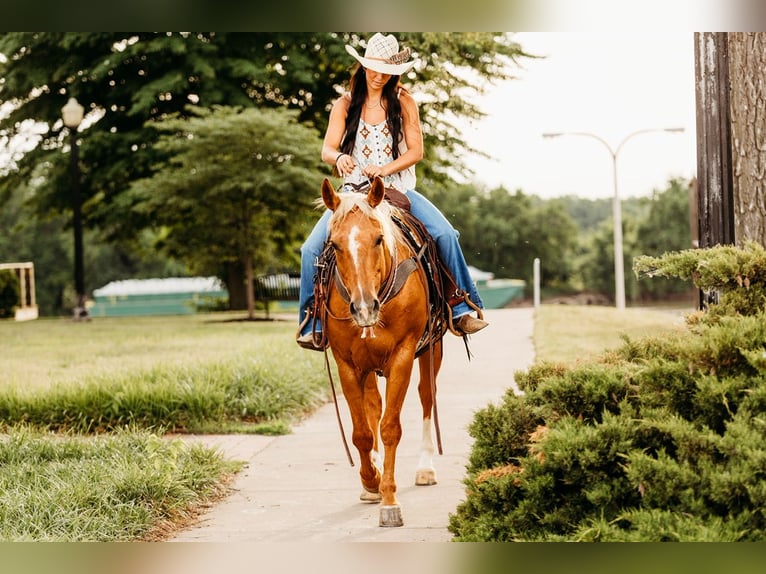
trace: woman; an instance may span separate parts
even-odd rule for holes
[[[322,161],[334,166],[346,184],[360,185],[380,175],[386,185],[405,193],[411,204],[411,211],[425,226],[434,239],[440,256],[453,275],[458,287],[466,292],[474,304],[483,307],[458,242],[458,233],[435,206],[415,190],[415,164],[423,158],[423,144],[418,107],[412,96],[400,83],[400,76],[414,65],[409,49],[400,51],[396,37],[377,33],[369,39],[364,57],[359,56],[354,48],[347,45],[346,49],[359,63],[350,81],[350,91],[337,99],[332,108],[322,150]],[[301,251],[301,282],[299,307],[301,327],[297,341],[302,347],[318,350],[311,335],[312,321],[307,320],[313,297],[314,260],[320,255],[327,237],[327,224],[331,213],[328,209],[323,215],[303,245]],[[487,322],[470,315],[471,307],[463,302],[453,308],[454,326],[464,334],[472,334],[487,326]]]

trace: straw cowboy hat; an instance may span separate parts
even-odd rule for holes
[[[394,75],[402,75],[412,68],[416,62],[410,59],[411,51],[408,47],[400,51],[397,39],[391,34],[385,36],[380,33],[376,33],[368,40],[364,56],[360,56],[355,48],[349,45],[345,46],[346,51],[356,59],[364,67],[380,73]]]

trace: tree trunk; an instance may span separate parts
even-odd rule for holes
[[[729,114],[729,69],[727,33],[695,33],[695,75],[696,93],[698,190],[699,246],[704,248],[719,244],[734,244],[734,227],[731,164],[731,124]]]
[[[255,308],[254,285],[253,258],[252,254],[248,252],[245,256],[245,260],[243,263],[245,270],[245,279],[247,302],[248,319],[255,320]]]
[[[766,176],[766,33],[728,33],[730,79],[732,162],[735,233],[736,244],[740,246],[749,239],[766,246],[766,196],[764,192],[764,180]]]
[[[229,310],[242,310],[247,308],[247,292],[246,281],[242,266],[239,264],[226,263],[227,287],[229,295]]]

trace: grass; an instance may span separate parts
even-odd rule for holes
[[[182,316],[113,318],[98,318],[81,323],[65,319],[46,318],[27,322],[0,321],[0,355],[2,362],[0,373],[0,387],[15,384],[26,389],[42,388],[69,382],[81,382],[87,378],[116,376],[128,372],[150,369],[159,365],[165,366],[202,364],[244,354],[258,355],[269,352],[268,346],[275,340],[291,339],[296,326],[286,321],[238,321],[240,315],[223,313]]]
[[[4,541],[100,541],[161,540],[196,516],[198,509],[215,501],[226,492],[227,477],[241,468],[241,464],[226,461],[214,450],[187,445],[178,439],[166,440],[143,432],[122,432],[96,438],[40,436],[24,429],[17,429],[0,440],[0,538]]]
[[[260,322],[232,321],[229,315],[99,319],[80,324],[65,320],[43,320],[25,323],[1,322],[0,329],[4,359],[0,379],[0,420],[11,426],[20,423],[51,431],[100,432],[126,427],[183,432],[257,432],[274,435],[289,432],[289,425],[327,400],[328,387],[321,354],[302,351],[293,341],[295,326],[288,322]]]
[[[193,519],[199,511],[227,492],[227,484],[242,463],[226,462],[218,451],[161,436],[166,432],[252,432],[281,435],[290,431],[290,425],[327,400],[329,391],[321,354],[302,351],[294,342],[295,324],[282,321],[241,321],[229,314],[170,317],[99,318],[83,324],[61,319],[44,319],[23,323],[0,321],[0,417],[5,433],[0,439],[0,539],[7,541],[93,541],[162,540]]]
[[[588,359],[605,351],[619,347],[624,341],[623,337],[636,338],[671,330],[684,328],[683,316],[693,309],[667,308],[660,310],[648,308],[627,308],[621,311],[613,307],[566,305],[542,305],[536,312],[534,332],[534,341],[537,362],[548,361],[570,363]]]

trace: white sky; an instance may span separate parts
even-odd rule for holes
[[[641,33],[559,32],[525,33],[513,35],[526,52],[547,57],[537,60],[524,60],[516,79],[491,88],[479,106],[489,115],[465,132],[466,142],[493,155],[494,161],[473,158],[468,165],[476,171],[474,179],[484,182],[490,189],[501,185],[511,191],[520,189],[526,194],[549,198],[570,194],[591,198],[613,197],[612,156],[606,146],[592,137],[571,135],[552,139],[543,139],[543,132],[588,132],[600,137],[615,151],[622,140],[637,130],[684,127],[684,133],[649,132],[632,136],[618,152],[617,172],[620,197],[647,196],[655,189],[664,189],[671,177],[691,178],[696,172],[694,49],[692,32],[647,32]]]

